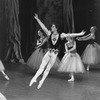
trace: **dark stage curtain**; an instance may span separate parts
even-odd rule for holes
[[[19,0],[19,21],[21,29],[21,46],[22,54],[24,58],[24,59],[26,62],[28,58],[34,50],[34,48],[36,44],[33,42],[36,40],[35,35],[37,34],[36,31],[36,20],[34,18],[34,13],[36,13],[37,6],[36,1],[37,0]]]
[[[39,17],[43,23],[47,26],[47,27],[49,30],[51,26],[54,22],[58,27],[59,32],[73,32],[74,30],[74,20],[73,11],[72,0],[37,0],[37,12],[39,16]]]
[[[5,32],[4,36],[6,36],[0,40],[3,40],[5,44],[2,43],[2,45],[6,46],[3,48],[5,50],[3,51],[2,52],[6,51],[5,52],[4,56],[3,54],[3,59],[9,61],[18,61],[18,62],[23,60],[23,58],[21,52],[21,45],[20,40],[21,42],[21,35],[19,21],[19,16],[18,18],[19,12],[19,0],[0,0],[0,5],[1,3],[0,7],[2,7],[0,10],[2,10],[1,14],[0,14],[2,17],[1,16],[2,20],[2,25],[0,22],[0,24],[4,29],[3,28],[1,32],[5,31],[3,32]],[[4,35],[2,34],[1,34],[2,36]],[[1,26],[0,28],[1,30]]]
[[[6,43],[7,31],[7,27],[6,29],[7,25],[7,19],[5,13],[5,0],[0,0],[0,59],[4,59],[4,58],[6,55]]]
[[[72,0],[63,0],[63,6],[62,4],[63,10],[63,15],[62,13],[63,17],[63,31],[67,33],[68,32],[74,32],[75,29],[74,24],[74,18],[73,7],[72,3],[73,5]]]

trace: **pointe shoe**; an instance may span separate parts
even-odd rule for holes
[[[87,66],[87,71],[89,71],[89,68]]]
[[[6,74],[5,77],[7,80],[10,80],[8,76]]]
[[[43,81],[40,81],[38,86],[37,89],[40,89],[42,87]]]
[[[74,81],[74,78],[72,78],[67,81],[69,82]]]
[[[22,58],[21,60],[20,58],[19,63],[24,64],[26,64]]]
[[[31,84],[38,82],[35,80],[31,80],[30,84],[28,85],[31,86],[33,85]]]

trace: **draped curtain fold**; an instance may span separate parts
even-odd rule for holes
[[[6,0],[5,5],[5,14],[7,18],[7,26],[8,24],[7,29],[8,33],[6,34],[8,34],[7,41],[7,47],[6,51],[7,49],[5,60],[10,61],[8,60],[16,61],[14,62],[19,61],[23,59],[21,52],[21,42],[20,44],[21,38],[21,34],[19,22],[19,0]]]
[[[73,9],[72,0],[37,0],[37,7],[39,16],[43,22],[47,27],[48,28],[50,29],[52,23],[56,23],[57,24],[59,29],[62,31],[69,32],[69,31],[72,32],[74,31],[74,20]]]
[[[72,0],[63,0],[63,7],[62,5],[63,9],[63,31],[66,32],[74,32],[75,29],[74,24],[74,18],[73,9]]]

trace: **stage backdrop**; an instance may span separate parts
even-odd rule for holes
[[[7,43],[6,45],[7,41],[7,34],[8,36],[7,32],[8,34],[7,29],[7,20],[5,8],[5,2],[7,1],[3,0],[0,0],[0,59],[3,59],[6,55],[6,49]]]
[[[74,32],[72,31],[78,32],[82,30],[83,29],[87,31],[87,35],[89,32],[89,30],[92,25],[96,25],[98,29],[96,35],[96,40],[100,45],[100,38],[99,40],[100,34],[100,22],[99,24],[100,16],[100,0],[77,0],[77,2],[74,0],[73,1],[73,3],[72,0],[0,0],[0,59],[5,60],[6,57],[9,60],[14,59],[12,58],[18,59],[22,58],[22,54],[25,60],[27,60],[27,59],[31,54],[34,50],[35,45],[36,43],[37,35],[37,31],[40,27],[39,26],[34,18],[34,13],[37,13],[42,22],[46,25],[49,30],[50,28],[52,23],[54,22],[58,24],[59,32]],[[76,46],[80,46],[78,48],[78,50],[80,53],[81,54],[85,47],[85,46],[80,43]]]

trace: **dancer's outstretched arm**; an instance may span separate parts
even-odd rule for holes
[[[75,38],[79,41],[84,41],[88,40],[92,38],[95,38],[95,36],[93,36],[90,34],[87,35],[82,37],[79,37]]]
[[[42,47],[40,46],[44,45],[44,42],[45,44],[48,40],[46,37],[43,42],[36,47],[37,48]]]
[[[85,34],[85,31],[81,30],[83,31],[79,33],[66,33],[68,34],[64,33],[61,34],[61,38],[74,37],[81,36]]]
[[[84,38],[90,37],[91,33],[88,33],[90,34],[80,37],[82,39],[86,39]]]
[[[38,39],[36,45],[39,46],[41,44],[39,40]]]
[[[38,15],[36,13],[34,17],[35,18],[40,26],[47,35],[50,35],[51,33],[41,21],[38,17]]]

